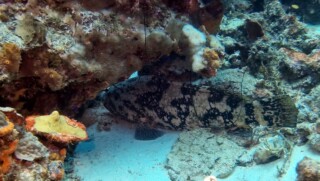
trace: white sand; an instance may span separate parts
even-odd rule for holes
[[[163,136],[153,141],[138,141],[133,139],[134,130],[127,126],[119,125],[115,125],[110,132],[101,132],[95,131],[95,125],[88,129],[91,141],[80,143],[77,148],[75,154],[75,174],[81,177],[83,181],[171,181],[164,167],[167,155],[170,151],[172,146],[178,137],[178,133],[167,133]],[[232,175],[225,179],[219,179],[219,181],[295,181],[297,176],[295,169],[297,164],[305,155],[320,161],[320,155],[313,152],[306,146],[300,147],[296,146],[292,155],[290,167],[285,175],[281,178],[277,178],[277,166],[281,166],[283,160],[279,160],[266,164],[249,167],[242,167],[238,166]],[[226,149],[226,154],[229,152]]]
[[[99,132],[95,130],[95,124],[88,129],[89,136],[92,140],[79,144],[75,152],[75,174],[81,177],[85,181],[164,181],[170,181],[169,177],[164,167],[167,155],[170,151],[172,146],[178,137],[178,133],[167,133],[161,137],[152,141],[139,141],[134,139],[134,129],[130,129],[128,126],[118,125],[113,126],[111,132]]]
[[[306,26],[309,30],[311,33],[316,33],[314,34],[320,35],[320,25],[310,25],[306,24]]]
[[[267,164],[257,165],[250,167],[242,167],[238,166],[235,171],[232,175],[225,179],[220,179],[218,180],[229,181],[296,181],[297,176],[296,169],[297,163],[301,161],[305,155],[306,156],[318,160],[320,160],[320,154],[317,154],[312,151],[307,147],[309,146],[295,146],[290,160],[290,165],[285,175],[284,175],[280,178],[277,177],[278,173],[278,167],[282,166],[283,160],[283,159],[278,160]]]

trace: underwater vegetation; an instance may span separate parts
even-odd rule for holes
[[[71,145],[89,139],[85,128],[98,122],[101,130],[109,130],[115,115],[129,121],[141,128],[137,138],[145,139],[146,133],[154,139],[164,134],[157,129],[179,130],[181,134],[169,155],[165,166],[172,180],[212,180],[230,177],[236,166],[246,167],[264,164],[283,159],[284,163],[279,168],[278,177],[285,176],[294,148],[304,144],[319,155],[320,147],[320,35],[307,28],[307,24],[320,25],[319,0],[302,1],[294,0],[176,0],[98,0],[94,1],[76,0],[0,0],[0,180],[61,180],[68,176],[64,169],[64,162],[72,150]],[[319,177],[317,160],[305,158],[297,166],[298,180],[311,180]],[[238,151],[231,158],[216,154],[222,148]],[[137,71],[139,76],[129,79],[130,74]],[[107,119],[101,115],[109,111],[111,116]],[[68,117],[76,117],[81,123]]]

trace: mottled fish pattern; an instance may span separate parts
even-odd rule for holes
[[[216,77],[209,79],[190,82],[185,82],[173,81],[161,76],[147,75],[126,80],[111,87],[107,91],[106,98],[104,102],[105,107],[112,113],[132,122],[147,125],[152,127],[176,130],[192,129],[197,127],[234,129],[235,128],[249,128],[253,125],[282,126],[295,126],[296,122],[297,111],[292,100],[288,96],[282,97],[276,96],[266,90],[256,88],[259,81],[249,75],[245,76],[240,70],[233,70],[220,73]]]

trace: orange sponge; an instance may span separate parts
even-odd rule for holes
[[[8,172],[10,169],[12,162],[11,154],[15,151],[18,143],[18,140],[14,140],[14,141],[10,143],[6,149],[2,150],[1,149],[0,156],[0,163],[1,161],[0,168],[0,174],[4,174]]]
[[[0,119],[4,119],[5,120],[0,120],[5,123],[3,126],[0,126],[0,137],[2,137],[6,135],[11,133],[12,132],[14,128],[14,124],[11,122],[9,120],[1,111],[0,114]]]

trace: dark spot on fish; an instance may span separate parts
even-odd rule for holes
[[[238,107],[240,102],[241,102],[241,99],[239,97],[233,96],[229,96],[226,101],[227,105],[231,107],[233,109],[234,109]]]
[[[139,95],[138,96],[135,102],[136,103],[142,106],[150,107],[154,107],[158,105],[161,99],[162,95],[161,93],[157,92],[147,92],[147,93]]]
[[[221,115],[223,118],[225,126],[225,128],[228,128],[226,129],[234,127],[235,125],[233,121],[233,117],[234,118],[231,111],[230,112],[228,111],[221,113]]]
[[[195,95],[198,90],[197,88],[196,90],[196,87],[188,83],[186,83],[182,85],[180,90],[182,95]]]
[[[131,79],[127,79],[126,82],[128,83],[132,83],[137,80],[134,78],[129,78]]]
[[[251,104],[246,104],[244,105],[246,117],[245,119],[245,123],[248,125],[253,123],[257,123],[256,118],[255,120],[254,110],[254,106]]]
[[[213,89],[209,88],[210,94],[208,98],[209,103],[210,102],[214,102],[212,103],[217,102],[221,102],[223,98],[225,95],[222,91],[220,91]]]
[[[123,100],[123,105],[128,109],[134,112],[135,112],[140,115],[143,115],[143,111],[141,111],[133,105],[130,101],[126,100]]]
[[[110,98],[109,97],[108,101],[105,101],[104,105],[109,111],[113,112],[117,112],[117,110],[113,101],[109,100]]]
[[[120,99],[120,94],[116,93],[115,91],[112,95],[115,100],[116,101]]]
[[[269,99],[262,99],[264,100],[260,100],[260,104],[261,104],[263,109],[262,113],[263,115],[263,119],[268,122],[268,126],[272,126],[274,123],[274,119],[278,118],[279,114],[279,109],[278,104],[276,104],[272,103]]]
[[[119,105],[118,108],[120,111],[123,111],[124,107],[123,109],[123,106]]]
[[[154,109],[154,110],[159,118],[162,119],[168,114],[162,109],[164,108],[158,107]]]
[[[213,108],[209,110],[202,116],[201,120],[203,124],[205,127],[209,126],[210,121],[213,121],[218,119],[216,118],[220,115],[221,115],[218,109],[214,108]]]

